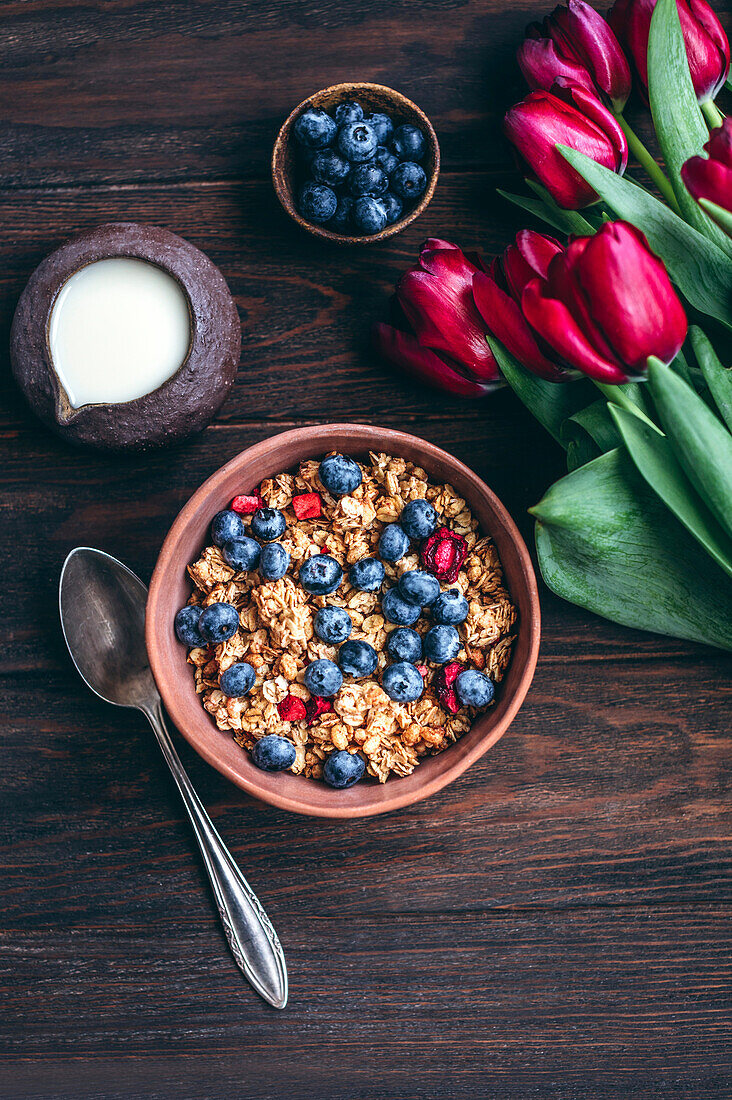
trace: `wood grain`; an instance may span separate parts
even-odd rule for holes
[[[513,55],[522,27],[552,6],[535,0],[511,6],[488,0],[364,0],[358,2],[109,0],[103,5],[71,5],[62,0],[7,0],[0,43],[0,375],[1,620],[4,639],[0,702],[5,764],[0,775],[0,993],[10,1009],[0,1018],[0,1096],[11,1098],[317,1098],[321,1100],[545,1100],[718,1100],[729,1093],[729,657],[708,649],[613,626],[540,590],[545,631],[537,677],[518,720],[494,750],[451,787],[424,803],[366,823],[313,822],[255,803],[180,744],[182,757],[205,803],[274,920],[287,953],[293,997],[280,1015],[257,1001],[230,960],[180,804],[143,718],[105,706],[82,689],[65,652],[57,621],[56,584],[67,549],[81,542],[107,549],[148,579],[164,534],[195,486],[249,444],[290,426],[342,418],[406,428],[448,448],[492,484],[531,541],[528,508],[563,471],[563,454],[507,392],[471,403],[426,391],[377,360],[368,348],[370,323],[386,315],[392,287],[427,235],[449,237],[492,256],[526,220],[494,192],[519,183],[497,131],[502,111],[523,93]],[[202,247],[223,270],[243,318],[242,363],[237,382],[217,421],[199,436],[171,450],[121,460],[74,451],[39,427],[8,380],[7,335],[16,299],[35,264],[70,234],[114,218],[164,225]],[[310,92],[341,79],[376,80],[398,88],[426,110],[438,130],[444,165],[435,198],[419,222],[383,246],[344,251],[301,234],[280,209],[267,176],[272,140],[288,110]],[[728,23],[729,3],[714,5]]]

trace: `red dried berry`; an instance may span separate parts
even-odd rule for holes
[[[330,711],[333,707],[332,701],[319,696],[312,696],[305,705],[307,724],[309,726],[323,713]]]
[[[453,661],[442,667],[435,676],[433,684],[439,700],[443,708],[451,714],[457,714],[460,709],[460,705],[457,699],[453,684],[459,674],[464,669],[464,665],[457,661]]]
[[[293,496],[292,503],[293,509],[298,519],[304,519],[317,517],[321,515],[322,507],[321,499],[319,494],[315,492]]]
[[[231,505],[231,509],[237,513],[247,515],[252,514],[264,506],[264,501],[258,493],[254,495],[241,495],[234,498]]]
[[[418,672],[419,672],[423,679],[427,676],[428,669],[426,665],[422,664],[419,664],[415,666]]]
[[[276,705],[280,716],[285,721],[297,721],[305,719],[307,714],[305,703],[298,697],[289,694]]]
[[[421,552],[421,564],[439,579],[452,583],[456,580],[460,567],[467,554],[467,544],[464,538],[446,527],[441,527],[424,542]]]

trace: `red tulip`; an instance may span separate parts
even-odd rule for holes
[[[396,326],[378,323],[373,330],[374,346],[385,358],[422,380],[451,392],[468,396],[483,396],[495,387],[499,378],[497,365],[485,338],[486,328],[474,303],[472,293],[473,275],[480,270],[478,257],[469,258],[455,244],[431,238],[423,245],[418,264],[403,276],[397,287],[397,300],[401,315]]]
[[[645,237],[633,226],[624,222],[605,223],[594,236],[575,239],[550,261],[546,278],[537,277],[527,284],[522,296],[523,313],[530,324],[565,362],[600,382],[620,384],[645,373],[648,358],[653,355],[667,363],[675,358],[687,334],[686,316],[661,260],[650,251]]]
[[[554,238],[529,230],[522,230],[517,235],[515,242],[506,249],[503,255],[494,260],[488,273],[477,271],[473,277],[473,294],[476,305],[488,328],[515,358],[534,373],[551,381],[560,381],[566,377],[565,371],[550,348],[532,331],[522,312],[521,306],[522,294],[527,284],[536,277],[546,278],[550,261],[564,250]]]
[[[580,151],[604,166],[622,175],[627,165],[628,149],[626,138],[617,120],[593,93],[563,78],[559,78],[550,91],[541,90],[533,92],[507,112],[504,122],[505,132],[534,173],[560,206],[576,210],[597,201],[596,193],[565,160],[555,146],[561,144]]]
[[[727,78],[730,66],[730,47],[724,30],[707,0],[676,0],[695,92],[700,103],[715,98]],[[651,19],[657,0],[617,0],[608,14],[608,21],[633,63],[641,86],[647,93],[648,81],[647,54]]]
[[[568,0],[567,6],[558,6],[551,15],[545,18],[543,24],[533,23],[527,28],[526,37],[517,54],[519,66],[531,89],[550,90],[557,77],[564,77],[596,94],[619,111],[624,107],[631,91],[631,77],[629,65],[613,31],[600,14],[583,0]]]
[[[695,156],[686,161],[681,170],[683,182],[696,201],[700,203],[710,216],[719,222],[728,234],[732,235],[732,120],[728,116],[721,125],[712,130],[710,138],[704,148],[708,157]],[[722,211],[730,212],[730,218],[723,217]]]

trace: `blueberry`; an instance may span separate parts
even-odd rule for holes
[[[406,161],[400,164],[392,174],[390,178],[391,189],[399,197],[406,200],[416,200],[424,193],[427,183],[427,179],[424,171],[417,163]]]
[[[376,112],[366,117],[365,121],[374,129],[379,145],[385,145],[392,134],[394,130],[393,122],[389,116],[384,113]]]
[[[411,663],[403,661],[386,667],[382,675],[382,687],[392,700],[402,703],[408,703],[420,698],[424,690],[424,681],[418,669]]]
[[[269,734],[257,741],[252,750],[252,758],[254,765],[262,770],[273,772],[281,771],[291,767],[296,758],[296,750],[294,744],[285,738],[275,734]]]
[[[378,657],[375,649],[367,642],[361,640],[349,639],[342,644],[338,653],[338,663],[342,672],[355,677],[364,677],[374,672],[378,663]]]
[[[402,574],[398,586],[400,595],[409,602],[421,607],[429,606],[436,600],[440,593],[440,583],[433,574],[420,570],[414,570]]]
[[[184,607],[177,612],[174,623],[176,634],[180,642],[189,647],[202,647],[207,645],[207,641],[200,633],[198,624],[203,610],[197,606],[190,605]]]
[[[387,226],[387,218],[386,207],[378,198],[370,196],[362,196],[354,200],[352,211],[352,222],[358,234],[369,236],[380,232]]]
[[[406,601],[399,593],[397,588],[392,588],[382,596],[382,612],[387,621],[399,626],[409,626],[416,622],[421,612],[419,607]]]
[[[318,610],[315,617],[314,628],[316,635],[328,644],[337,645],[346,640],[351,633],[353,626],[350,616],[344,609],[334,606],[327,606]]]
[[[205,608],[200,617],[198,625],[201,634],[207,642],[217,644],[226,641],[236,633],[239,625],[239,614],[234,606],[226,602],[217,602]]]
[[[338,200],[335,214],[333,216],[327,224],[328,228],[336,232],[344,234],[349,234],[351,227],[351,215],[353,203],[353,199],[349,196],[340,196]]]
[[[365,760],[357,753],[352,754],[345,750],[338,750],[328,756],[323,769],[323,779],[331,786],[337,789],[345,789],[352,786],[361,779],[365,771]]]
[[[408,627],[400,627],[388,634],[387,641],[387,649],[389,656],[396,661],[403,661],[415,663],[422,658],[422,640],[418,632]]]
[[[271,508],[260,508],[252,515],[251,528],[252,534],[263,541],[270,542],[277,540],[283,535],[286,529],[286,520],[284,515],[279,509]]]
[[[421,498],[410,501],[406,504],[400,516],[400,524],[411,539],[420,540],[427,538],[435,531],[438,521],[436,511],[427,500]]]
[[[342,496],[352,493],[361,485],[363,477],[360,467],[352,458],[337,454],[327,456],[321,462],[319,468],[319,475],[321,483],[333,496]]]
[[[352,586],[360,591],[370,592],[377,591],[383,582],[385,574],[383,563],[374,558],[364,558],[353,564],[349,571],[348,577]]]
[[[375,152],[378,142],[376,133],[372,126],[363,121],[357,121],[346,124],[339,129],[337,141],[339,151],[350,163],[362,163],[371,159]]]
[[[218,547],[222,547],[225,542],[244,537],[246,533],[246,527],[240,515],[230,510],[222,510],[215,515],[211,525],[211,535],[213,543]]]
[[[244,696],[249,693],[255,682],[255,671],[251,665],[246,662],[240,662],[232,665],[221,673],[219,680],[220,690],[227,696],[232,698]]]
[[[255,569],[259,563],[261,548],[253,538],[245,537],[226,542],[222,548],[222,556],[226,564],[240,572],[245,572]]]
[[[459,674],[455,681],[455,688],[458,700],[463,706],[484,707],[492,702],[495,692],[494,685],[491,679],[482,672],[468,669]]]
[[[337,209],[337,198],[335,193],[329,186],[311,181],[308,181],[301,189],[298,201],[298,208],[301,215],[309,222],[318,224],[326,222],[331,219]]]
[[[353,169],[349,181],[349,188],[351,193],[355,198],[364,195],[378,196],[386,192],[389,183],[387,175],[381,167],[373,163],[359,164]]]
[[[338,561],[329,555],[320,553],[307,558],[300,566],[299,579],[302,586],[308,593],[316,595],[328,595],[337,589],[341,582],[343,575],[343,570]]]
[[[388,191],[379,198],[386,210],[387,214],[387,224],[390,225],[395,223],[402,216],[403,210],[403,201],[391,192]]]
[[[351,166],[348,162],[332,149],[324,149],[315,153],[310,164],[310,170],[316,182],[327,185],[333,188],[337,187],[345,181],[350,171]]]
[[[314,149],[321,149],[331,144],[335,137],[337,129],[336,122],[323,110],[309,109],[301,114],[295,122],[293,128],[295,137],[298,142],[307,148]]]
[[[304,682],[311,694],[326,698],[335,696],[341,687],[343,678],[340,669],[333,661],[326,659],[319,659],[310,663],[307,667],[304,674]]]
[[[341,127],[349,123],[357,122],[362,120],[364,116],[363,110],[360,104],[355,101],[346,101],[337,107],[335,113],[335,120],[338,127]]]
[[[440,594],[431,609],[432,616],[434,623],[455,625],[464,622],[467,617],[469,609],[468,601],[456,587]]]
[[[260,576],[265,580],[274,581],[281,579],[286,573],[290,563],[290,556],[287,550],[279,543],[267,543],[261,550],[259,569]]]
[[[399,162],[398,158],[385,145],[379,145],[375,151],[374,160],[377,165],[382,168],[385,173],[389,175],[395,170]]]
[[[415,162],[420,161],[424,158],[426,151],[426,143],[422,131],[410,124],[403,124],[395,129],[391,142],[391,147],[399,160]]]
[[[444,664],[454,659],[461,647],[461,640],[455,627],[451,625],[436,625],[426,632],[423,640],[424,654],[426,659],[434,663]]]
[[[380,557],[387,562],[393,563],[401,559],[409,551],[409,538],[399,523],[392,523],[385,527],[380,537],[378,545],[378,552]]]

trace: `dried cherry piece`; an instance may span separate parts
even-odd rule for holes
[[[452,714],[457,714],[460,708],[453,685],[457,677],[465,667],[461,662],[453,661],[442,667],[437,673],[433,681],[433,685],[443,708]]]
[[[420,558],[422,565],[440,580],[444,580],[451,583],[456,580],[460,567],[467,554],[467,544],[463,536],[457,534],[446,527],[441,527],[425,541],[422,547]]]
[[[231,505],[231,509],[240,514],[252,514],[264,506],[264,502],[262,498],[258,493],[251,495],[239,495],[234,498]]]
[[[333,704],[331,700],[321,697],[312,695],[305,706],[307,725],[310,726],[320,715],[333,709]]]
[[[299,697],[289,694],[276,705],[281,718],[286,721],[297,721],[305,719],[307,714],[305,703]]]
[[[316,492],[313,492],[299,495],[292,498],[292,507],[298,519],[304,519],[317,517],[321,515],[322,507],[321,496]]]

